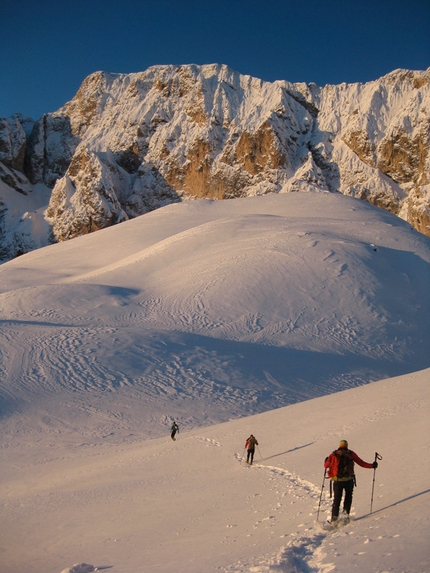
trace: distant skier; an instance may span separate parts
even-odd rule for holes
[[[349,520],[349,515],[352,503],[353,491],[355,483],[354,462],[364,468],[372,469],[378,466],[377,462],[369,463],[365,462],[354,452],[348,449],[348,442],[345,440],[341,440],[338,449],[332,452],[325,460],[324,467],[328,469],[327,475],[332,481],[334,494],[332,508],[331,524],[338,520],[339,512],[343,491],[345,491],[345,495],[343,505],[343,510],[346,520]]]
[[[247,463],[251,464],[252,466],[255,450],[255,446],[258,446],[258,442],[256,438],[251,434],[249,438],[247,440],[245,444],[245,448],[247,449]]]
[[[172,425],[171,428],[171,439],[175,441],[176,439],[175,437],[176,433],[179,433],[179,428],[175,421]]]

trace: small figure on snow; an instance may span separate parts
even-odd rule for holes
[[[255,450],[255,446],[258,446],[258,442],[256,438],[251,434],[249,438],[247,440],[245,444],[245,448],[247,449],[247,463],[251,464],[252,466]]]
[[[175,421],[174,421],[171,427],[171,439],[175,441],[176,439],[175,437],[176,433],[179,433],[179,428]]]
[[[327,475],[332,481],[334,495],[333,499],[332,510],[331,523],[338,521],[339,512],[343,491],[345,491],[345,495],[343,505],[343,510],[346,520],[349,520],[349,515],[352,503],[353,491],[354,485],[356,485],[354,469],[354,462],[364,468],[372,469],[378,466],[377,462],[369,463],[365,462],[354,452],[348,449],[348,442],[345,440],[341,440],[338,449],[334,451],[325,459],[324,466],[328,470]]]

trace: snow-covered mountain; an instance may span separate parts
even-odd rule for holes
[[[295,84],[285,81],[267,82],[237,73],[223,65],[155,66],[142,73],[126,74],[95,73],[86,78],[75,97],[57,112],[46,115],[36,122],[18,115],[0,121],[0,259],[5,260],[51,242],[61,241],[110,226],[171,203],[191,198],[221,199],[314,189],[326,192],[339,192],[363,199],[398,215],[423,233],[429,234],[430,174],[429,136],[430,114],[430,68],[423,72],[398,70],[370,83],[319,87],[314,84]]]

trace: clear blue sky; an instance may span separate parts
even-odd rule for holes
[[[119,0],[0,0],[1,51],[0,56],[0,118],[18,112],[38,120],[44,113],[55,111],[72,98],[87,75],[98,70],[124,73],[142,71],[155,64],[224,63],[237,71],[270,81],[281,79],[292,81],[314,82],[322,86],[328,83],[359,82],[374,80],[397,68],[426,69],[430,66],[430,0]]]

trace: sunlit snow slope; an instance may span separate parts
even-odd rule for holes
[[[174,443],[168,435],[152,440],[114,442],[114,435],[95,445],[84,439],[77,448],[58,431],[54,444],[36,434],[15,434],[12,447],[3,448],[0,475],[0,544],[2,573],[89,573],[96,568],[114,573],[357,573],[427,573],[430,569],[428,534],[430,528],[429,449],[429,369],[220,424],[181,432]],[[377,471],[356,467],[357,485],[354,491],[351,524],[334,532],[324,531],[321,525],[330,515],[331,504],[328,481],[321,496],[324,458],[346,437],[351,448],[367,461],[373,461],[375,450],[382,456]],[[243,464],[244,442],[252,431],[259,440],[254,466]],[[419,460],[419,468],[407,467],[407,460]],[[71,569],[73,564],[88,564]]]
[[[336,194],[300,193],[215,202],[202,200],[171,205],[104,231],[33,252],[0,266],[1,390],[3,419],[17,432],[41,431],[70,433],[73,439],[100,439],[108,432],[123,440],[126,435],[158,436],[165,432],[167,420],[176,418],[186,427],[213,423],[255,413],[373,381],[429,367],[429,328],[430,240],[393,215],[355,199]]]

